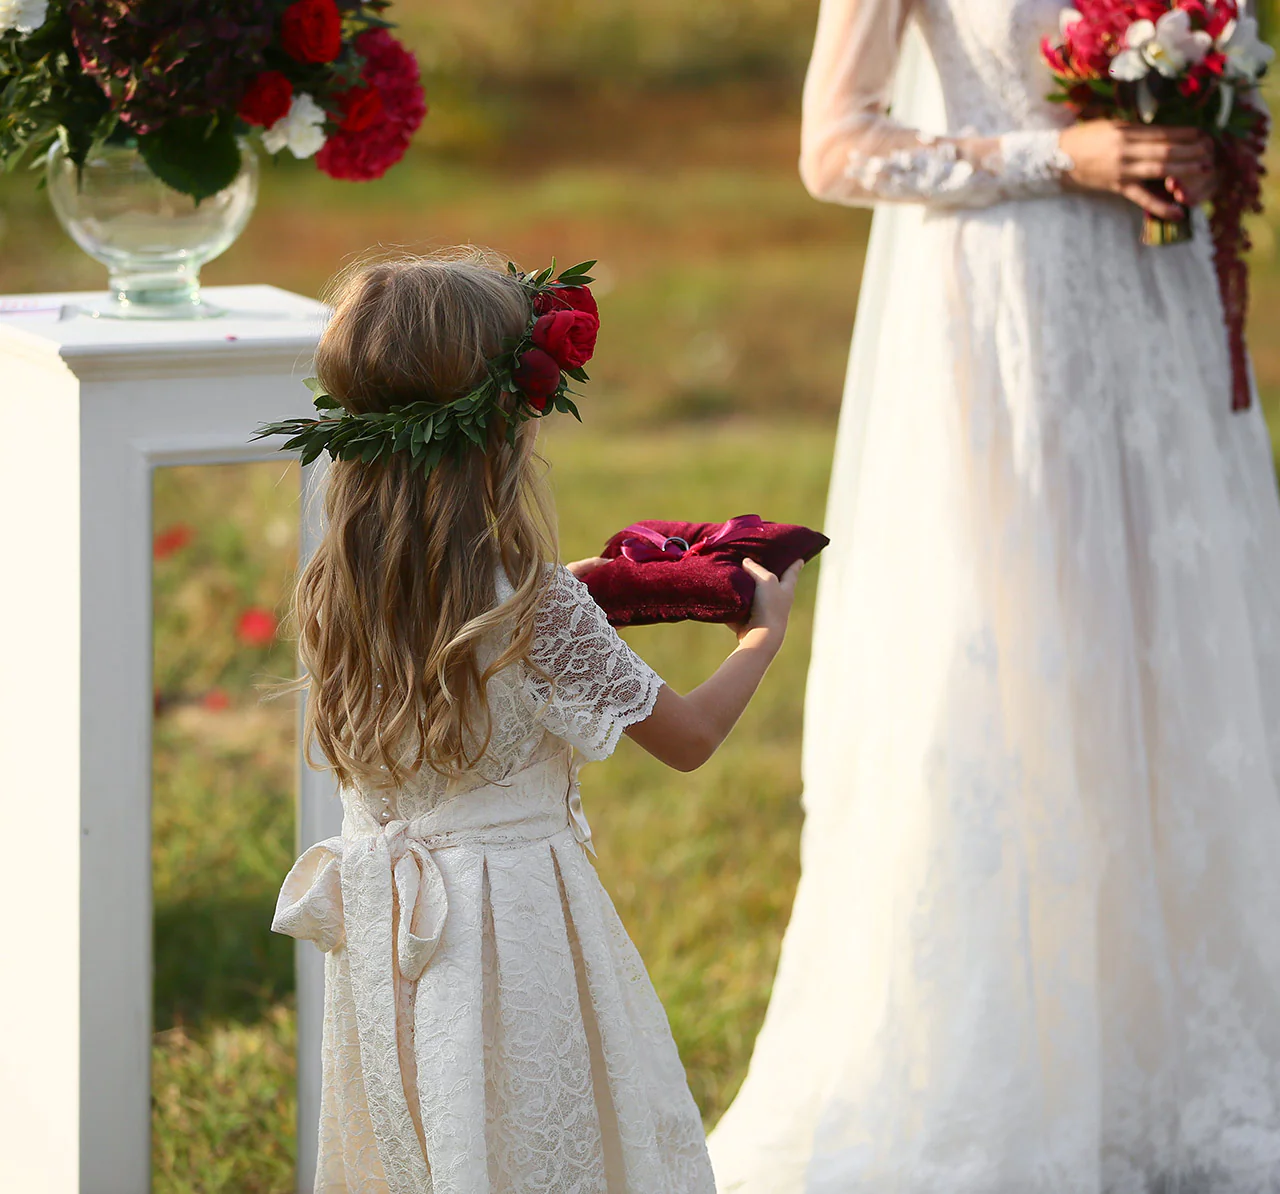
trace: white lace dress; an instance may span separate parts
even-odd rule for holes
[[[483,777],[446,785],[434,773],[386,798],[345,789],[343,834],[306,850],[284,882],[273,927],[327,950],[322,1106],[316,1194],[710,1194],[714,1189],[699,1113],[689,1092],[664,1011],[586,853],[590,838],[577,793],[578,766],[610,755],[625,727],[649,715],[662,682],[617,636],[580,583],[562,569],[540,612],[534,659],[555,680],[552,687],[524,667],[504,670],[490,684],[494,731]],[[498,599],[511,594],[503,577]]]
[[[1203,218],[1187,246],[1142,248],[1138,210],[1117,199],[1062,191],[1054,109],[1036,42],[1056,29],[1060,0],[824,0],[804,108],[803,172],[813,191],[838,202],[902,201],[877,212],[837,448],[806,710],[802,875],[769,1010],[743,1088],[709,1142],[721,1194],[1269,1194],[1280,1189],[1280,509],[1261,412],[1233,415],[1225,337]],[[890,82],[905,35],[912,69],[932,65],[943,101],[932,143],[906,127],[920,97],[900,77],[889,117]]]

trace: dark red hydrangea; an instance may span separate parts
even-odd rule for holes
[[[83,72],[111,96],[124,124],[140,135],[155,131],[174,118],[205,117],[237,105],[251,81],[264,70],[264,51],[272,39],[274,5],[268,0],[67,0],[66,11]]]
[[[355,41],[356,51],[366,60],[361,74],[365,83],[378,90],[383,110],[368,126],[361,129],[340,129],[331,136],[316,157],[318,167],[334,178],[360,181],[378,179],[403,157],[413,134],[421,124],[427,112],[417,60],[385,29],[372,29],[361,34]]]

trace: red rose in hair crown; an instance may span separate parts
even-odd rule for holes
[[[590,360],[594,352],[599,326],[599,318],[578,310],[561,310],[549,312],[538,317],[532,332],[532,339],[535,346],[547,352],[564,369],[580,368]]]
[[[590,289],[584,286],[564,287],[540,293],[534,301],[534,310],[540,315],[553,311],[570,309],[580,311],[597,318],[599,314],[597,303]]]

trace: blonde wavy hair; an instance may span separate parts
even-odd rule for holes
[[[486,684],[495,673],[530,656],[537,610],[558,554],[544,464],[535,452],[537,419],[520,424],[512,447],[498,419],[485,445],[456,460],[447,457],[426,477],[398,452],[381,462],[331,461],[323,500],[327,525],[322,541],[299,575],[293,600],[303,674],[278,692],[308,690],[304,723],[307,762],[315,769],[332,768],[341,784],[376,789],[397,786],[426,766],[450,778],[477,766],[493,732],[486,697]],[[446,402],[468,393],[486,375],[486,360],[500,353],[504,339],[520,335],[529,319],[529,298],[498,260],[477,250],[453,250],[446,253],[358,262],[338,276],[326,297],[333,310],[316,352],[316,372],[326,391],[351,412],[381,411],[395,405],[425,400]],[[510,636],[500,653],[483,668],[477,650],[493,630]],[[496,603],[495,579],[501,566],[515,591],[501,606]],[[314,740],[328,764],[312,758]]]

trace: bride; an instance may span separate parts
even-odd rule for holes
[[[1190,131],[1065,122],[1038,58],[1038,39],[1056,28],[1061,0],[824,0],[805,92],[802,173],[815,196],[852,205],[894,200],[876,215],[838,440],[806,712],[803,872],[768,1014],[743,1088],[711,1139],[721,1194],[1260,1194],[1280,1190],[1280,512],[1265,424],[1257,407],[1234,415],[1224,325],[1202,212],[1191,244],[1142,248],[1140,208],[1173,214],[1143,183],[1160,180],[1192,207],[1213,192],[1210,147]]]

